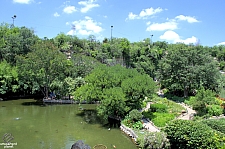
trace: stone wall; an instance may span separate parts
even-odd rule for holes
[[[120,128],[123,132],[129,136],[136,142],[138,137],[135,133],[131,128],[127,127],[123,124],[121,124]]]

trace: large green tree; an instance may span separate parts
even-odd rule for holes
[[[72,64],[67,59],[65,55],[59,51],[57,47],[54,46],[51,41],[47,40],[44,40],[39,43],[38,43],[33,47],[34,51],[27,54],[28,55],[22,56],[17,56],[17,66],[19,71],[20,79],[21,89],[29,90],[32,92],[38,91],[42,91],[45,97],[48,97],[49,88],[51,83],[55,80],[58,80],[63,81],[69,74],[68,75],[69,72],[68,67]]]
[[[177,91],[183,91],[185,97],[188,96],[188,93],[194,91],[192,90],[198,89],[202,86],[206,89],[216,90],[217,87],[219,83],[218,81],[220,76],[219,70],[218,70],[216,61],[214,61],[212,57],[205,52],[204,51],[203,47],[199,46],[193,47],[195,46],[188,46],[180,44],[176,45],[170,47],[172,48],[168,50],[167,53],[162,59],[159,64],[158,74],[158,78],[163,87],[165,87],[172,91],[176,92]]]
[[[149,76],[140,74],[136,70],[132,69],[128,69],[118,65],[109,67],[105,66],[102,66],[95,69],[85,78],[86,84],[77,89],[74,93],[75,98],[81,100],[85,100],[89,102],[96,101],[100,101],[100,105],[98,109],[98,113],[103,116],[106,117],[111,114],[114,116],[119,116],[123,117],[126,113],[133,109],[137,109],[141,108],[142,101],[146,98],[144,96],[151,97],[155,90],[155,84],[153,80]]]

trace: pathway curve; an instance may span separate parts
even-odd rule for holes
[[[154,125],[149,119],[142,119],[143,124],[144,128],[151,132],[159,132],[160,130],[155,126]],[[148,102],[146,106],[147,107],[143,109],[143,111],[147,111],[150,107],[151,102]]]
[[[187,120],[191,120],[194,116],[195,113],[196,115],[196,111],[194,110],[190,107],[183,103],[178,103],[186,109],[186,113],[181,114],[177,119]]]

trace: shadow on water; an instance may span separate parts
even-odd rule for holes
[[[82,111],[78,113],[75,115],[82,117],[84,121],[88,123],[89,124],[100,124],[102,127],[107,128],[108,128],[109,124],[108,124],[107,120],[106,120],[101,117],[97,115],[97,111],[94,109],[82,109],[84,110],[80,110]]]
[[[44,107],[47,105],[45,104],[41,101],[39,100],[35,100],[37,101],[32,101],[22,102],[21,105],[26,106],[37,106]]]
[[[79,113],[75,115],[82,117],[84,121],[88,123],[89,124],[100,124],[102,128],[119,128],[120,126],[120,121],[110,118],[106,119],[104,119],[101,117],[97,115],[97,111],[94,109],[84,109]]]

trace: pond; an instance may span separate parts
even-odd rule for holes
[[[8,133],[13,137],[12,143],[18,143],[13,147],[16,149],[70,149],[73,143],[74,143],[78,140],[84,140],[85,144],[87,144],[92,147],[97,144],[104,144],[110,149],[115,145],[117,149],[137,149],[129,137],[122,133],[119,128],[112,128],[108,131],[108,126],[100,124],[98,119],[94,110],[97,105],[82,105],[86,112],[79,110],[79,106],[70,104],[68,105],[55,105],[41,106],[35,104],[35,100],[29,99],[19,99],[21,100],[0,101],[0,107],[0,148],[4,148],[2,144],[3,143],[4,135]],[[9,139],[10,137],[6,138]]]

